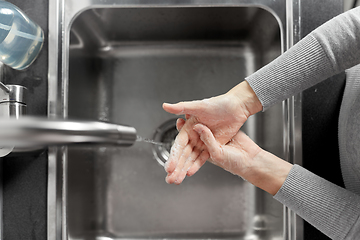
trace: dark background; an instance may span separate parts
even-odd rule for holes
[[[303,166],[312,172],[340,186],[344,187],[340,167],[338,140],[338,119],[341,101],[345,84],[345,74],[341,73],[303,92],[303,127]],[[321,240],[330,239],[317,230],[309,224],[305,222],[304,229],[304,240]]]
[[[343,92],[345,85],[345,73],[340,74],[332,77],[303,92],[302,105],[302,123],[303,155],[303,166],[307,169],[316,174],[340,186],[344,186],[341,173],[340,166],[338,142],[338,121]],[[300,4],[314,6],[301,14],[301,32],[302,38],[312,31],[315,27],[320,25],[343,11],[342,5],[339,9],[329,7],[328,1],[324,0],[319,0],[315,1],[309,0],[302,0]],[[306,222],[304,224],[304,240],[326,240],[330,239]]]

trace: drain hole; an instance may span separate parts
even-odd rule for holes
[[[156,129],[153,139],[154,139],[154,141],[163,143],[163,145],[154,145],[152,149],[155,158],[161,166],[165,166],[164,165],[168,159],[170,154],[170,150],[178,133],[178,132],[176,128],[176,119],[172,119],[165,122],[160,126]]]
[[[176,137],[178,133],[176,127],[172,127],[174,128],[168,129],[165,133],[164,131],[163,135],[161,139],[161,142],[164,143],[164,150],[166,150],[169,154],[170,152],[171,146],[172,146]]]

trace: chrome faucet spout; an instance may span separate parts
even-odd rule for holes
[[[1,89],[7,93],[11,93],[9,92],[11,91],[10,88],[1,82],[0,83],[0,89]]]
[[[136,129],[132,127],[121,125],[97,121],[87,121],[61,120],[55,120],[44,118],[25,117],[18,119],[0,119],[0,146],[33,147],[54,145],[85,144],[110,144],[122,146],[131,146],[136,140]]]

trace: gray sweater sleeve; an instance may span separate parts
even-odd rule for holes
[[[246,80],[250,85],[258,97],[263,107],[264,111],[273,105],[322,81],[344,70],[360,63],[360,6],[340,15],[330,20],[316,29],[283,54],[269,64],[265,66],[246,78]]]
[[[262,103],[264,111],[273,105],[334,75],[344,70],[360,63],[360,6],[334,18],[316,29],[286,52],[272,62],[248,77],[246,79]],[[279,192],[275,195],[275,199],[287,206],[328,236],[333,239],[347,240],[360,238],[360,196],[337,186],[309,172],[303,168],[295,165],[286,180]]]
[[[316,175],[297,165],[294,165],[289,174],[285,182],[274,198],[294,211],[301,217],[321,231],[332,239],[341,240],[345,239],[348,240],[358,239],[360,232],[360,196],[350,192]]]

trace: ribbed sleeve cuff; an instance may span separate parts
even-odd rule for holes
[[[316,175],[297,165],[294,165],[282,187],[274,197],[277,200],[288,207],[308,222],[332,239],[344,239],[355,224],[360,214],[360,196],[350,192]]]
[[[333,66],[324,50],[317,40],[310,35],[308,35],[286,52],[270,63],[249,76],[245,78],[256,94],[262,104],[264,111],[276,103],[286,99],[295,94],[298,93],[335,74],[335,71],[332,66]]]

